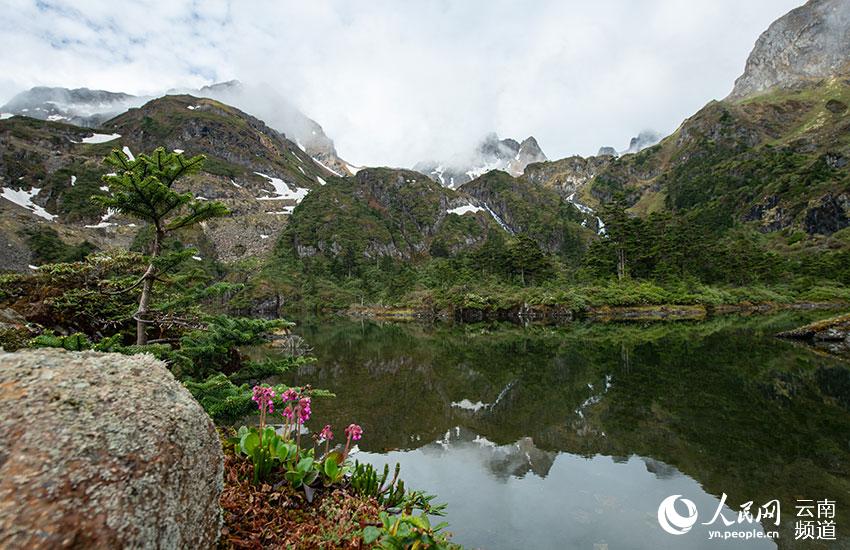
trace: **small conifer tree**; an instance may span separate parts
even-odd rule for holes
[[[154,229],[147,269],[138,281],[127,290],[142,286],[138,309],[134,317],[137,323],[137,345],[147,344],[146,326],[149,322],[148,315],[153,286],[159,275],[158,260],[165,239],[171,232],[194,225],[215,217],[225,216],[229,213],[224,204],[213,201],[199,201],[190,193],[179,193],[172,188],[180,178],[200,171],[206,158],[202,154],[186,159],[182,153],[168,152],[160,146],[150,155],[141,154],[132,159],[122,151],[114,149],[104,162],[115,168],[116,172],[102,176],[109,189],[109,194],[95,196],[91,199],[103,207],[138,219],[151,225]]]

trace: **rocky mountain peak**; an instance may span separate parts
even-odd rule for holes
[[[321,126],[298,109],[295,105],[268,87],[248,85],[236,80],[211,84],[198,89],[169,89],[165,95],[188,95],[214,99],[251,113],[276,130],[283,133],[330,172],[343,176],[351,174],[350,166],[339,157],[332,140],[325,133]],[[136,96],[124,93],[84,88],[72,89],[57,87],[35,87],[17,95],[0,108],[0,113],[9,113],[43,120],[58,121],[83,127],[98,128],[108,120],[162,96]]]
[[[741,99],[758,94],[773,88],[793,88],[806,82],[830,77],[850,71],[850,3],[846,0],[809,0],[806,4],[791,11],[773,23],[758,39],[747,61],[744,72],[736,81],[729,99]]]
[[[145,100],[128,94],[101,90],[92,90],[88,88],[80,88],[72,89],[60,87],[49,87],[39,86],[27,90],[16,95],[0,108],[0,112],[9,113],[43,120],[58,121],[85,127],[96,127],[106,120],[131,108],[143,104]]]
[[[492,170],[502,170],[514,176],[522,175],[528,164],[547,160],[536,139],[531,135],[521,142],[511,138],[500,139],[495,133],[491,133],[482,140],[471,154],[460,154],[451,159],[440,161],[430,161],[417,163],[413,169],[448,187],[456,188]]]
[[[507,172],[515,176],[521,175],[529,164],[537,162],[542,162],[548,159],[541,149],[537,141],[533,136],[529,136],[520,144],[516,154],[507,165]]]
[[[617,151],[614,147],[608,146],[604,146],[600,148],[596,156],[610,156],[617,157],[623,155],[631,154],[639,152],[660,142],[663,137],[660,133],[653,130],[643,130],[636,136],[631,138],[628,146],[625,150]]]

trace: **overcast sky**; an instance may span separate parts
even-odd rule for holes
[[[19,91],[38,85],[96,88],[133,93],[153,93],[173,87],[194,87],[230,79],[273,87],[323,126],[342,156],[354,164],[408,166],[421,159],[444,158],[468,146],[490,131],[519,139],[534,135],[549,158],[595,153],[602,144],[624,149],[630,137],[647,128],[667,133],[708,101],[727,95],[758,35],[775,19],[804,0],[540,0],[533,2],[498,0],[438,0],[421,2],[326,0],[210,1],[0,0],[0,104]]]

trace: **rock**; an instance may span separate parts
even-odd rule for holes
[[[630,139],[629,147],[626,150],[621,152],[620,155],[631,154],[639,152],[660,142],[664,136],[661,134],[653,130],[643,130],[638,135]]]
[[[506,171],[515,176],[521,175],[529,164],[547,161],[546,156],[540,148],[538,143],[534,137],[530,136],[523,141],[519,146],[516,155],[507,163]]]
[[[829,235],[850,225],[850,195],[846,194],[835,196],[832,194],[827,194],[819,199],[816,204],[807,209],[805,215],[804,224],[806,232],[810,234],[818,234]]]
[[[528,167],[525,173],[526,178],[534,184],[553,188],[565,198],[578,192],[597,175],[608,167],[614,161],[615,155],[602,155],[586,158],[578,156],[574,156],[554,161],[532,165]]]
[[[760,202],[752,206],[750,210],[743,217],[743,221],[759,221],[758,230],[764,233],[768,233],[778,231],[790,225],[793,221],[792,217],[788,214],[787,210],[780,205],[781,201],[780,196],[773,194],[766,197]]]
[[[850,340],[850,314],[814,322],[795,329],[778,333],[776,336],[782,338],[815,341],[831,341]]]
[[[843,114],[847,110],[847,106],[844,102],[833,99],[829,99],[825,105],[826,109],[832,113],[838,115]]]
[[[743,75],[736,80],[730,99],[740,99],[761,93],[773,88],[792,88],[808,81],[821,79],[847,72],[850,61],[850,3],[845,0],[811,0],[804,5],[793,10],[773,23],[758,39],[747,61]]]
[[[0,548],[210,548],[216,543],[221,523],[219,500],[223,483],[223,454],[216,430],[202,408],[160,362],[149,355],[127,355],[47,349],[0,354]]]
[[[603,156],[608,156],[617,157],[618,154],[615,148],[610,146],[602,146],[599,150],[596,156],[600,157]]]

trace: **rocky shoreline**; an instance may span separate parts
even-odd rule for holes
[[[844,302],[805,302],[783,303],[771,302],[757,303],[743,302],[736,304],[711,305],[669,304],[626,306],[603,306],[574,309],[564,306],[530,306],[526,304],[509,309],[492,310],[468,308],[439,309],[368,306],[353,306],[341,314],[356,319],[370,319],[390,321],[439,321],[472,322],[492,321],[565,323],[580,320],[603,322],[687,321],[704,320],[714,316],[732,314],[757,314],[788,310],[839,309],[848,305]]]
[[[845,357],[850,357],[850,314],[845,314],[840,316],[814,322],[791,330],[778,333],[776,337],[801,341],[834,355]]]

